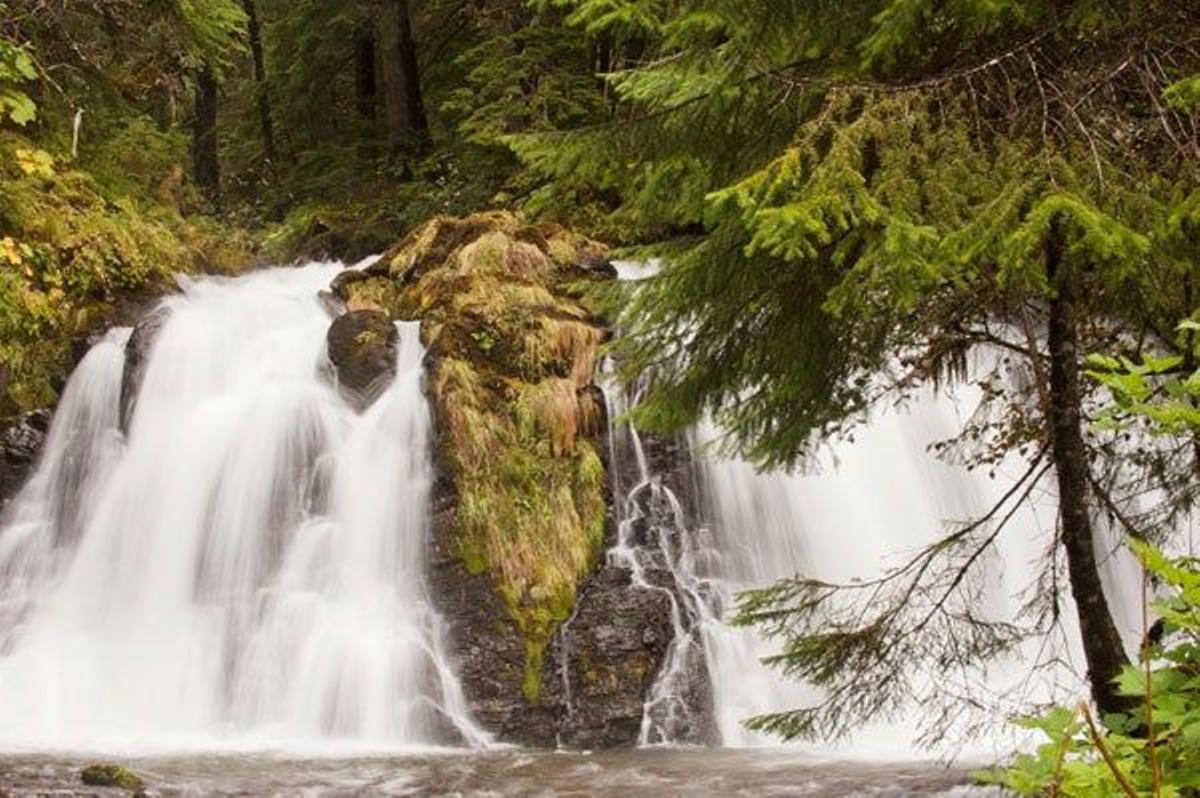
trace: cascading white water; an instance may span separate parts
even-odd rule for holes
[[[415,324],[402,327],[397,376],[391,387],[362,415],[353,411],[323,376],[328,318],[315,297],[341,268],[338,264],[313,264],[302,268],[269,270],[233,280],[203,279],[165,302],[171,311],[151,350],[127,437],[118,428],[124,345],[130,331],[115,331],[93,349],[74,374],[58,409],[41,463],[0,528],[0,745],[16,747],[324,744],[330,741],[386,746],[482,741],[442,650],[442,624],[426,593],[423,570],[431,479],[429,410],[421,390],[423,353]]]
[[[730,608],[738,592],[800,573],[839,583],[876,578],[946,533],[947,526],[977,519],[999,502],[1022,469],[1019,462],[1002,464],[994,475],[947,464],[928,451],[929,444],[955,436],[964,424],[959,405],[950,397],[929,395],[902,409],[891,408],[874,416],[852,441],[829,447],[806,474],[760,473],[742,460],[709,456],[703,460],[704,482],[720,563],[714,585],[719,607]],[[713,682],[716,723],[726,745],[762,745],[773,741],[746,730],[742,723],[753,715],[813,704],[820,698],[810,687],[786,679],[760,661],[778,648],[752,630],[732,628],[716,612],[704,618],[705,649]],[[994,546],[972,572],[982,596],[979,617],[1007,621],[1015,619],[1054,540],[1057,504],[1049,487],[1018,508]],[[1018,701],[1076,700],[1086,694],[1074,607],[1068,594],[1061,595],[1061,635],[1051,640],[1031,641],[1014,654],[979,670],[973,688],[981,702],[1015,688]],[[1130,641],[1140,634],[1139,571],[1127,555],[1107,558],[1102,567],[1118,623]],[[919,713],[916,707],[903,721],[875,723],[835,750],[869,756],[896,756],[911,750]],[[976,741],[961,750],[1003,754],[1017,738],[1005,735]],[[1062,664],[1030,672],[1035,661],[1049,662],[1059,657]],[[716,439],[717,432],[705,428],[697,437],[704,442]],[[951,735],[948,752],[963,744]],[[1002,731],[1003,715],[996,715],[996,731]]]
[[[655,591],[667,597],[672,635],[661,670],[645,699],[638,743],[644,746],[704,737],[701,721],[688,695],[705,655],[698,620],[704,616],[704,599],[699,593],[702,583],[694,557],[699,547],[687,526],[682,503],[659,475],[652,472],[639,431],[620,420],[637,400],[636,392],[632,399],[617,385],[610,362],[605,364],[606,396],[612,484],[618,530],[616,545],[607,553],[609,563],[629,571],[632,589]],[[627,467],[621,459],[623,452],[633,456],[632,468]],[[632,484],[622,484],[623,475]]]

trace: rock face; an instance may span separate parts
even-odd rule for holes
[[[489,573],[472,574],[463,564],[456,550],[454,526],[459,499],[445,466],[435,457],[439,475],[432,492],[432,546],[427,574],[436,603],[451,628],[451,641],[461,681],[475,719],[501,741],[536,747],[563,746],[580,749],[633,748],[639,741],[645,699],[659,672],[672,637],[670,572],[658,569],[647,574],[657,589],[635,587],[630,570],[602,559],[581,587],[573,616],[558,630],[540,671],[537,695],[531,699],[523,689],[526,661],[526,638],[508,613]],[[617,542],[616,520],[611,514],[606,522],[605,551]],[[608,451],[607,435],[598,442]]]
[[[646,697],[659,673],[672,636],[670,617],[672,599],[666,589],[648,590],[634,586],[630,570],[606,564],[593,576],[582,593],[575,616],[562,629],[554,647],[562,708],[559,739],[563,745],[581,749],[631,747],[639,741]]]
[[[0,423],[0,512],[9,500],[15,496],[31,473],[46,437],[51,419],[50,411],[34,411],[18,417],[6,426]]]
[[[574,748],[630,747],[638,742],[652,689],[662,676],[674,637],[673,606],[679,610],[683,632],[691,641],[675,663],[682,675],[671,684],[671,701],[651,708],[651,742],[663,742],[654,733],[668,714],[672,743],[705,744],[717,742],[710,685],[694,610],[694,598],[681,589],[659,544],[664,538],[675,555],[685,536],[697,535],[701,515],[694,459],[686,439],[642,433],[636,443],[625,428],[617,428],[613,439],[605,438],[608,471],[614,488],[612,532],[605,545],[610,550],[618,541],[618,524],[625,517],[626,544],[635,547],[641,567],[641,584],[637,583],[624,557],[607,556],[581,593],[574,617],[561,630],[554,646],[564,710],[560,723],[559,742]],[[635,448],[638,444],[652,482],[644,482]]]
[[[531,701],[523,691],[526,660],[526,639],[509,614],[489,573],[470,573],[459,557],[455,529],[458,495],[444,467],[439,467],[439,476],[434,485],[431,502],[432,530],[427,575],[434,601],[450,628],[450,647],[474,719],[500,741],[535,747],[555,746],[559,715],[558,686],[550,660],[545,663],[541,677],[541,693]]]
[[[135,325],[125,348],[125,360],[121,386],[120,413],[120,428],[127,433],[136,407],[137,396],[143,382],[151,351],[159,334],[171,316],[171,309],[163,304],[144,317]]]
[[[335,372],[339,390],[360,409],[367,407],[384,391],[394,378],[399,334],[385,312],[359,309],[340,316],[331,324],[327,336],[328,355]]]

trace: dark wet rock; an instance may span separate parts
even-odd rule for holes
[[[453,484],[441,467],[431,496],[432,536],[427,574],[434,599],[450,628],[450,645],[468,705],[475,720],[500,741],[538,747],[549,747],[555,744],[559,706],[551,658],[547,658],[542,681],[543,691],[533,702],[526,698],[522,688],[525,664],[525,638],[510,617],[489,575],[470,573],[461,561],[455,541],[454,525],[457,502]]]
[[[563,709],[560,726],[561,744],[581,749],[628,747],[638,743],[645,700],[659,672],[672,637],[669,593],[662,589],[647,589],[633,585],[629,570],[606,564],[585,587],[575,615],[556,640],[555,660],[559,663]]]
[[[120,428],[127,433],[136,408],[137,396],[141,388],[150,359],[150,355],[159,335],[169,319],[172,312],[169,306],[161,305],[144,317],[135,325],[125,348],[125,359],[121,387],[120,412]]]
[[[144,780],[134,772],[120,765],[114,764],[93,764],[84,768],[81,773],[81,779],[82,783],[89,786],[118,788],[141,794],[145,786]]]
[[[394,222],[387,218],[375,220],[364,219],[362,215],[349,210],[324,209],[310,217],[305,226],[291,231],[286,252],[288,258],[299,262],[313,260],[340,260],[355,262],[372,254],[381,252],[393,243],[400,232],[393,227]]]
[[[621,503],[631,501],[640,518],[632,522],[633,544],[642,547],[644,585],[633,584],[630,571],[619,563],[605,562],[581,594],[575,616],[556,642],[556,653],[571,693],[570,711],[563,719],[561,740],[574,748],[605,748],[632,745],[638,741],[646,700],[662,672],[675,632],[671,619],[672,600],[682,609],[684,631],[694,639],[682,669],[687,677],[675,688],[671,742],[708,745],[717,742],[712,695],[693,598],[681,591],[659,546],[660,535],[665,538],[672,557],[678,557],[680,546],[703,533],[697,463],[686,438],[643,433],[639,438],[652,483],[639,486],[642,478],[632,438],[621,430],[606,446],[606,462]],[[676,499],[683,518],[676,519],[671,495]]]
[[[360,409],[367,407],[385,390],[394,377],[399,334],[395,326],[384,312],[370,310],[360,310],[347,313],[334,320],[327,334],[328,356],[334,370],[339,390]]]
[[[0,421],[0,510],[19,491],[33,470],[47,434],[51,419],[49,411],[42,410],[24,414],[6,422]]]
[[[317,295],[318,301],[331,319],[335,319],[347,312],[347,306],[345,301],[329,290],[320,290]]]
[[[618,271],[610,258],[603,255],[588,254],[581,258],[577,264],[578,268],[587,273],[606,280],[615,280],[618,276]]]
[[[330,290],[337,299],[347,302],[351,298],[350,287],[356,284],[371,279],[372,275],[365,270],[347,269],[336,275],[330,284]]]

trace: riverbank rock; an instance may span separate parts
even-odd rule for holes
[[[16,495],[32,472],[46,438],[51,420],[51,412],[42,410],[23,414],[5,423],[0,421],[0,512],[8,501]]]
[[[331,325],[327,334],[327,344],[329,359],[333,367],[339,389],[358,409],[365,409],[384,391],[395,377],[395,367],[399,337],[396,327],[386,314],[377,310],[356,310],[339,316]]]
[[[83,784],[88,786],[117,788],[138,794],[144,794],[145,781],[134,772],[120,765],[114,764],[93,764],[84,768],[81,773],[81,780]]]

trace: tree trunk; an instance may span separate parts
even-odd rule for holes
[[[214,199],[219,195],[219,172],[217,134],[218,86],[211,67],[204,65],[197,71],[195,91],[195,115],[193,129],[193,160],[194,178],[197,185]]]
[[[428,129],[420,87],[420,78],[415,44],[407,0],[385,0],[378,44],[389,145],[393,151],[418,151],[425,145]]]
[[[356,103],[359,114],[364,120],[370,121],[374,120],[377,94],[375,65],[376,57],[376,45],[374,32],[368,29],[361,32],[356,41],[356,68],[355,77]]]
[[[1057,477],[1062,537],[1066,552],[1071,589],[1076,605],[1093,700],[1101,712],[1118,712],[1128,708],[1128,701],[1117,693],[1114,681],[1122,667],[1129,663],[1122,640],[1111,615],[1098,569],[1088,499],[1090,488],[1088,457],[1082,432],[1081,404],[1082,400],[1078,360],[1074,277],[1069,266],[1063,262],[1062,242],[1058,231],[1052,227],[1045,249],[1047,271],[1056,292],[1050,304],[1048,334],[1050,369],[1050,418],[1052,451]]]
[[[242,5],[247,16],[248,31],[252,56],[258,108],[265,159],[272,162],[275,158],[275,146],[269,92],[266,75],[262,38],[255,0],[242,0]]]

